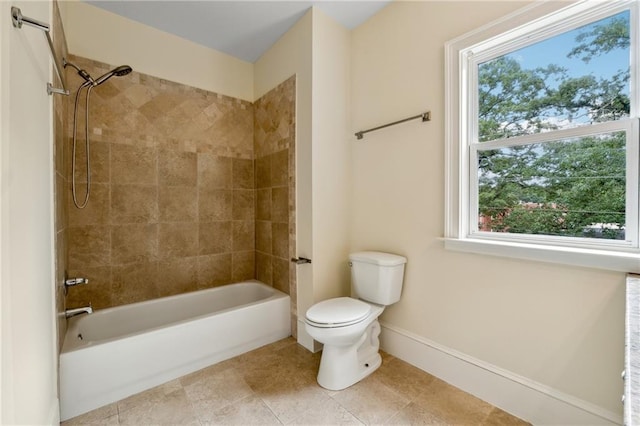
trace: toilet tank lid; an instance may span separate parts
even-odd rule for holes
[[[385,266],[395,266],[403,264],[407,262],[406,258],[402,256],[389,253],[373,251],[363,251],[350,254],[348,259],[351,261],[356,261],[375,264]]]

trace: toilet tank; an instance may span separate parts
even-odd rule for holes
[[[365,251],[350,254],[349,258],[351,269],[352,296],[371,302],[382,305],[390,305],[397,302],[400,298],[403,283],[404,269],[407,259],[402,256],[383,252]]]

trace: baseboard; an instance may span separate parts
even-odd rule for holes
[[[50,419],[48,424],[53,425],[59,425],[60,423],[60,407],[59,400],[58,398],[54,398],[50,410],[48,419],[49,418]]]
[[[495,366],[434,342],[392,325],[382,323],[381,348],[388,353],[409,363],[475,396],[535,425],[611,425],[623,423],[622,415],[603,408],[522,376]]]

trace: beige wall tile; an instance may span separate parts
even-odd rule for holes
[[[289,232],[287,223],[272,223],[272,248],[271,253],[275,256],[280,258],[289,259]]]
[[[232,258],[231,254],[218,254],[220,255],[198,256],[198,287],[202,289],[231,283],[231,263]]]
[[[110,188],[108,184],[91,183],[90,202],[82,209],[77,208],[74,203],[72,197],[68,197],[68,219],[74,226],[95,225],[107,225],[110,221]],[[84,202],[84,183],[80,183],[81,190],[77,193],[77,200],[80,204]],[[69,191],[68,186],[63,189]]]
[[[249,280],[255,278],[255,251],[253,250],[243,252],[236,252],[232,253],[232,282],[239,282]]]
[[[199,254],[202,255],[226,253],[232,250],[232,221],[219,221],[217,222],[199,223]]]
[[[157,185],[146,185],[129,184],[125,185],[111,185],[111,208],[110,213],[111,219],[111,223],[115,224],[122,223],[140,223],[157,221],[158,213],[158,189]]]
[[[197,280],[198,272],[198,258],[194,256],[178,259],[169,259],[158,263],[158,281],[157,285],[158,295],[161,297],[198,290]]]
[[[274,222],[280,222],[287,223],[289,216],[289,203],[288,198],[289,192],[287,187],[279,187],[275,188],[272,188],[271,207],[271,220]]]
[[[64,230],[67,226],[68,219],[67,215],[66,194],[68,189],[65,178],[59,173],[55,173],[54,199],[55,207],[55,231],[58,232]]]
[[[214,189],[204,188],[200,186],[198,198],[199,216],[199,221],[227,221],[232,219],[232,191],[224,189]]]
[[[198,217],[198,192],[196,187],[174,186],[159,186],[158,191],[158,198],[159,220],[163,222],[182,221],[196,221]]]
[[[197,157],[198,182],[199,188],[216,189],[230,189],[232,186],[232,163],[231,158],[218,156],[206,153],[199,153]]]
[[[107,226],[92,226],[69,227],[69,269],[78,269],[86,267],[105,266],[110,264],[111,260],[111,247],[110,228]]]
[[[196,186],[198,174],[197,171],[197,154],[192,152],[186,152],[162,150],[159,153],[159,162],[158,166],[159,172],[159,184],[166,186]]]
[[[255,189],[255,184],[254,161],[249,159],[232,158],[232,187],[235,189]]]
[[[111,178],[111,167],[110,150],[111,144],[106,142],[95,141],[90,134],[90,159],[91,179],[92,183],[109,183]],[[86,163],[86,146],[84,136],[76,140],[75,175],[77,183],[87,182]],[[67,160],[69,163],[68,170],[71,170],[72,164],[72,150],[70,148]],[[72,138],[67,141],[72,148]],[[84,186],[81,186],[81,187],[84,192]],[[69,173],[69,180],[71,176]]]
[[[289,155],[288,148],[277,152],[271,155],[271,173],[270,171],[271,179],[271,186],[287,186],[289,182],[288,181],[288,175],[289,171],[288,160]]]
[[[272,254],[272,229],[271,222],[265,221],[256,221],[256,250],[260,251],[267,254]]]
[[[232,251],[240,251],[253,250],[255,247],[255,222],[251,220],[249,221],[233,221],[233,236]]]
[[[289,284],[289,266],[290,260],[273,257],[272,260],[272,283],[273,287],[283,292],[288,294],[290,293]]]
[[[152,299],[158,297],[157,285],[158,273],[158,262],[143,262],[123,265],[117,265],[112,267],[112,299],[114,305],[122,305]]]
[[[233,191],[233,197],[232,216],[233,220],[254,220],[255,216],[255,190],[250,190],[238,189]]]
[[[258,189],[271,187],[271,159],[270,155],[265,157],[261,157],[256,159],[255,163],[256,167],[256,186]]]
[[[263,188],[256,191],[257,196],[256,205],[256,220],[271,220],[271,188]]]
[[[124,225],[113,225],[111,228],[111,249],[112,255],[111,264],[116,265],[129,263],[150,262],[158,259],[158,224],[126,224]]]
[[[56,233],[55,243],[56,245],[55,254],[56,270],[55,274],[56,278],[56,288],[59,287],[63,288],[62,286],[65,279],[65,275],[67,271],[67,266],[68,262],[67,258],[68,242],[68,235],[67,230],[65,227],[63,230]]]
[[[268,285],[272,285],[272,256],[268,254],[263,253],[259,251],[256,251],[256,278],[264,283]]]
[[[174,222],[172,223],[160,223],[158,233],[159,249],[158,247],[159,259],[163,260],[195,256],[198,254],[198,224],[187,222]]]
[[[153,148],[116,144],[112,144],[111,149],[111,182],[114,184],[144,184],[148,185],[157,184],[158,158],[157,151]]]

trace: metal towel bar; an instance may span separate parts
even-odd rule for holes
[[[56,71],[63,87],[62,89],[53,87],[52,83],[47,83],[47,93],[50,95],[54,93],[60,94],[69,95],[69,91],[66,86],[66,80],[52,41],[50,34],[50,26],[44,23],[22,15],[20,8],[12,6],[11,11],[13,26],[21,29],[23,24],[42,30],[45,34],[55,66]]]
[[[378,130],[398,124],[402,123],[419,118],[421,118],[423,122],[431,121],[431,112],[427,110],[427,112],[401,120],[390,123],[369,129],[354,133],[358,140],[362,139],[366,133]]]

